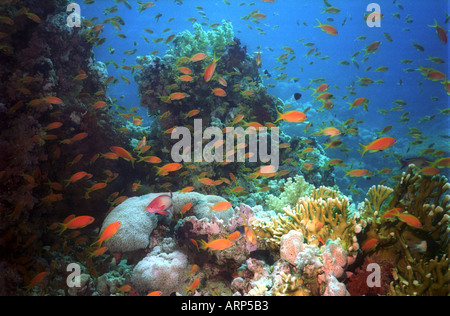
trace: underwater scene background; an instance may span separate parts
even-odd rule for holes
[[[125,296],[240,296],[449,295],[449,266],[449,97],[448,0],[315,1],[279,0],[188,0],[130,1],[1,0],[0,5],[0,295]]]

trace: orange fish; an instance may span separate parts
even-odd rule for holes
[[[149,296],[161,296],[162,292],[160,291],[155,291],[151,292],[148,294],[146,295]]]
[[[321,133],[324,133],[322,134],[330,136],[332,137],[340,135],[341,132],[336,128],[332,127],[327,127],[329,128],[321,129]]]
[[[63,199],[63,195],[61,194],[51,194],[46,196],[41,199],[42,202],[51,203],[55,202],[60,201]]]
[[[186,287],[186,292],[193,291],[195,291],[199,285],[200,281],[199,277],[198,279],[197,277],[189,287]]]
[[[98,246],[100,249],[102,242],[103,242],[108,240],[117,233],[121,225],[121,223],[119,220],[108,225],[102,232],[98,240],[91,245],[91,246],[97,244],[98,242]]]
[[[321,23],[317,18],[319,25],[314,27],[319,27],[326,33],[334,36],[338,35],[338,31],[332,26],[328,24],[321,24]]]
[[[378,245],[379,241],[379,240],[375,238],[370,238],[372,239],[367,240],[361,248],[364,251],[368,251],[372,250]]]
[[[378,49],[381,43],[380,41],[375,41],[369,45],[364,49],[365,53],[365,55],[375,53]]]
[[[402,209],[400,208],[394,208],[388,211],[380,217],[385,218],[390,218],[394,217],[398,215]]]
[[[404,222],[410,226],[418,228],[422,227],[422,225],[418,218],[410,214],[401,213],[396,215],[400,220]]]
[[[180,100],[185,98],[189,96],[188,94],[180,92],[176,92],[171,94],[170,94],[168,98],[171,100]]]
[[[107,183],[96,183],[98,184],[94,184],[91,188],[88,188],[86,193],[85,194],[85,198],[88,199],[89,199],[89,194],[93,191],[99,190],[105,188],[107,185]]]
[[[100,248],[92,252],[91,251],[90,257],[93,257],[100,256],[106,252],[108,248],[106,247],[100,247]]]
[[[182,208],[180,212],[180,213],[182,216],[192,208],[193,204],[192,202],[188,202],[190,203],[186,203]]]
[[[321,93],[326,91],[327,89],[328,91],[329,85],[325,83],[321,84],[317,89],[314,89],[314,91],[313,96],[316,93]]]
[[[117,289],[118,292],[122,292],[125,293],[130,292],[132,288],[129,284],[126,284]]]
[[[213,180],[209,178],[202,178],[198,179],[199,182],[205,185],[209,185],[210,186],[214,185],[214,180]]]
[[[189,277],[193,274],[197,272],[199,267],[198,266],[197,264],[194,264],[190,270],[188,277]]]
[[[187,75],[183,75],[177,78],[177,79],[183,82],[190,82],[194,80],[195,79],[191,76]]]
[[[281,120],[284,120],[288,122],[295,123],[300,123],[306,120],[307,118],[305,114],[303,112],[294,110],[295,111],[289,111],[285,113],[281,114],[281,113],[277,111],[278,115],[279,115],[278,119],[273,123],[275,123]]]
[[[157,214],[166,215],[170,214],[167,210],[172,207],[172,191],[170,195],[170,196],[163,194],[165,195],[160,195],[151,201],[147,207],[146,207],[145,211],[153,214]]]
[[[70,184],[74,182],[78,181],[85,177],[87,174],[88,173],[84,171],[80,171],[72,175],[69,180],[66,180],[66,187]]]
[[[216,64],[220,59],[221,58],[217,59],[215,57],[215,53],[213,59],[213,60],[210,65],[206,68],[204,74],[204,78],[205,82],[209,82],[213,76],[216,68]]]
[[[97,102],[93,105],[94,110],[95,109],[100,109],[106,106],[106,102],[102,101],[99,101]]]
[[[33,287],[42,282],[42,281],[45,277],[47,274],[46,272],[42,272],[33,277],[33,278],[27,286],[25,286],[26,292],[30,291]]]
[[[244,222],[244,232],[246,240],[251,243],[255,245],[257,244],[257,238],[256,234],[250,226],[248,225],[247,220],[244,214],[240,211],[239,211],[241,214],[243,218]]]
[[[220,97],[224,97],[228,95],[227,94],[223,89],[219,88],[216,88],[212,90],[213,94]]]
[[[316,235],[324,226],[324,223],[322,222],[316,222],[315,227],[315,231]]]
[[[193,239],[191,238],[190,240],[192,243],[197,249],[198,252],[199,250],[199,248],[197,242]]]
[[[441,168],[449,168],[450,166],[450,157],[446,157],[437,160],[433,162],[432,166],[434,167]]]
[[[192,62],[195,62],[203,60],[207,57],[207,55],[203,53],[200,53],[196,54],[190,58],[191,63]]]
[[[107,152],[109,153],[101,154],[101,156],[107,159],[114,160],[118,159],[120,157],[115,153],[111,152]]]
[[[392,146],[396,143],[395,139],[391,137],[384,137],[377,139],[367,145],[359,144],[363,147],[362,154],[363,157],[366,151],[374,152],[384,150]]]
[[[213,206],[210,208],[210,212],[213,211],[223,211],[227,210],[232,207],[232,205],[231,203],[226,201],[222,201],[217,203]]]
[[[275,166],[271,165],[267,165],[265,166],[261,166],[257,172],[253,173],[255,179],[260,176],[265,177],[271,177],[275,175],[276,174],[275,170]]]
[[[259,48],[256,59],[256,63],[257,67],[260,67],[261,63],[261,52]]]
[[[221,85],[225,87],[229,86],[228,85],[227,81],[223,78],[224,77],[219,76],[218,80]]]
[[[216,239],[218,240],[214,240],[207,243],[203,240],[200,240],[200,244],[201,244],[200,248],[202,249],[206,249],[208,248],[215,251],[218,250],[223,250],[228,248],[232,246],[233,244],[233,242],[227,239]]]
[[[233,121],[231,125],[232,126],[236,124],[242,120],[243,120],[244,116],[244,115],[241,114],[241,115],[236,116],[236,117]]]
[[[153,156],[149,156],[145,157],[142,157],[138,162],[144,161],[144,162],[156,164],[160,163],[162,161],[159,157]]]
[[[428,175],[430,176],[432,175],[436,175],[440,173],[440,170],[434,167],[425,167],[427,168],[423,168],[418,171],[424,175]]]
[[[44,126],[44,130],[46,130],[46,131],[55,129],[59,128],[64,124],[60,122],[53,122],[55,123],[51,123],[45,127]]]
[[[188,75],[192,74],[192,70],[186,67],[179,67],[178,70],[179,71],[185,75]]]
[[[169,172],[177,171],[183,167],[183,165],[179,163],[170,163],[165,165],[162,167],[155,167],[158,169],[157,174],[158,175],[168,175]]]
[[[71,139],[72,144],[73,142],[82,140],[88,136],[88,133],[84,132],[77,134],[71,138]]]
[[[232,233],[225,238],[231,241],[233,241],[237,240],[240,236],[240,232],[238,231],[236,231]]]
[[[199,112],[200,114],[200,110],[192,110],[186,114],[185,117],[185,118],[192,117],[198,114]]]
[[[110,150],[116,154],[120,157],[127,161],[131,161],[133,168],[134,166],[134,161],[137,159],[133,157],[132,156],[128,151],[121,147],[116,146],[112,146],[111,148],[110,146]]]
[[[190,186],[186,187],[179,191],[185,193],[187,192],[190,192],[194,190],[194,187]]]
[[[435,25],[428,25],[435,28],[440,41],[444,44],[447,44],[447,36],[446,31],[442,26],[438,25],[437,21],[435,19]]]
[[[352,177],[360,177],[365,175],[368,174],[369,171],[365,169],[355,169],[353,170],[347,171],[345,175],[346,176],[348,175]]]
[[[365,98],[362,97],[360,98],[355,99],[353,103],[347,103],[350,104],[350,108],[348,109],[351,109],[355,107],[357,107],[363,104],[365,104],[370,101],[369,100]]]
[[[88,216],[77,216],[79,217],[75,217],[67,222],[59,223],[58,224],[63,227],[59,233],[60,234],[66,230],[67,229],[78,229],[83,228],[90,224],[94,222],[94,217]]]
[[[52,104],[61,104],[63,101],[60,99],[59,98],[50,96],[51,97],[46,97],[41,99],[41,101],[42,101]]]

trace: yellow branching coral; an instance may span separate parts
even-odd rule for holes
[[[390,286],[389,295],[400,296],[406,295],[419,296],[447,296],[450,292],[450,269],[449,260],[445,255],[440,259],[437,257],[427,261],[422,260],[413,262],[405,267],[402,275],[396,268],[395,281],[391,282]]]
[[[372,186],[367,193],[368,199],[366,198],[364,203],[365,205],[366,214],[376,215],[380,214],[381,209],[383,204],[390,195],[394,190],[391,188],[381,185],[377,185],[379,186]]]
[[[377,255],[395,262],[396,266],[396,271],[394,280],[390,287],[390,295],[449,295],[450,277],[448,255],[449,251],[450,213],[450,196],[444,193],[450,189],[450,185],[445,177],[439,176],[430,177],[413,173],[414,166],[410,165],[407,172],[403,174],[398,184],[393,190],[382,186],[372,187],[368,193],[368,197],[365,201],[364,210],[361,214],[361,221],[368,225],[363,225],[365,240],[361,240],[362,245],[367,240],[375,238],[380,241],[376,248]],[[407,215],[409,219],[414,219],[414,223],[405,221],[399,216],[390,216],[382,218],[383,214],[395,208],[399,209],[400,213]]]
[[[308,196],[300,198],[294,208],[288,206],[283,209],[284,214],[278,214],[269,221],[255,223],[257,227],[270,235],[266,237],[266,241],[273,247],[279,247],[282,236],[293,230],[301,232],[309,244],[319,245],[319,240],[324,241],[329,239],[336,240],[341,240],[344,247],[350,251],[355,251],[358,247],[354,247],[355,238],[354,238],[356,223],[354,219],[350,217],[348,210],[348,198],[339,196],[339,192],[328,189],[322,188],[317,190],[313,190],[312,196],[317,198],[313,198]]]

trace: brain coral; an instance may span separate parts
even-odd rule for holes
[[[187,257],[184,253],[174,249],[174,241],[170,238],[166,238],[162,241],[160,246],[156,246],[150,253],[135,266],[132,275],[132,282],[136,289],[140,291],[147,292],[158,290],[162,291],[162,295],[169,295],[174,292],[183,292],[189,264]]]
[[[151,214],[145,211],[146,208],[151,201],[160,195],[170,193],[151,193],[138,197],[133,197],[126,200],[111,211],[104,221],[101,230],[102,231],[110,224],[116,221],[121,221],[121,226],[118,232],[109,240],[104,243],[111,252],[126,252],[141,249],[145,249],[149,244],[149,237],[158,224],[158,219],[162,219],[161,215]],[[170,220],[176,220],[180,218],[180,212],[184,205],[190,202],[194,203],[191,212],[199,219],[206,218],[211,219],[215,217],[226,222],[235,214],[233,208],[219,212],[210,212],[210,208],[217,203],[226,200],[218,196],[210,195],[205,195],[195,192],[187,193],[173,193],[173,209],[169,210],[172,213],[166,217]]]
[[[121,226],[117,233],[109,240],[104,243],[111,252],[127,252],[146,248],[149,243],[149,236],[156,226],[158,221],[157,216],[156,215],[145,212],[146,206],[159,194],[149,194],[141,197],[133,197],[128,199],[119,205],[105,218],[101,231],[102,231],[110,224],[116,221],[121,221]]]

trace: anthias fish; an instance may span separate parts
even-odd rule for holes
[[[166,215],[171,214],[167,211],[172,207],[172,192],[171,195],[160,195],[151,201],[147,207],[146,207],[145,211],[154,214]]]

